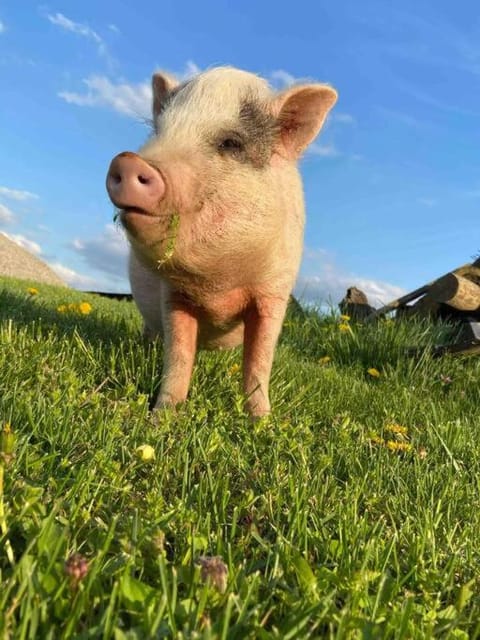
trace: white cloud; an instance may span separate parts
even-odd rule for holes
[[[115,82],[103,75],[92,75],[82,81],[87,87],[87,93],[81,93],[66,91],[62,91],[58,95],[67,102],[78,106],[105,107],[132,118],[143,120],[149,120],[151,116],[152,93],[150,80],[135,84],[126,82]],[[175,74],[180,80],[185,80],[199,73],[200,69],[193,61],[188,60],[183,72]]]
[[[1,20],[0,22],[0,34],[5,32],[6,29],[4,24]]]
[[[298,81],[292,74],[284,70],[280,69],[274,71],[270,73],[270,78],[274,85],[278,85],[282,88],[286,88],[294,84]]]
[[[184,71],[173,75],[177,75],[181,80],[186,80],[200,73],[201,71],[200,67],[196,63],[191,60],[188,60]]]
[[[10,199],[20,201],[24,201],[30,199],[37,199],[40,197],[35,194],[25,190],[18,190],[0,186],[0,196],[4,196]]]
[[[48,14],[47,17],[51,23],[64,29],[90,39],[99,44],[103,43],[102,38],[92,29],[88,26],[71,20],[61,13],[57,13],[54,15]]]
[[[114,24],[113,23],[108,25],[108,29],[115,33],[116,34],[120,34],[121,32],[119,28]]]
[[[9,208],[4,205],[0,204],[0,224],[4,224],[5,223],[9,224],[15,221],[15,217],[14,213],[9,209]]]
[[[327,144],[323,145],[319,143],[313,142],[308,148],[307,152],[311,155],[314,155],[324,157],[336,157],[340,155],[340,153],[334,144]]]
[[[39,244],[35,242],[20,234],[10,234],[5,232],[1,232],[11,240],[17,244],[31,253],[38,256],[42,254],[42,250]]]
[[[125,280],[127,273],[127,267],[128,245],[123,232],[119,227],[112,224],[107,224],[101,235],[95,238],[87,239],[74,239],[72,247],[77,253],[81,255],[87,264],[91,267],[107,274],[111,278],[115,280]]]
[[[148,119],[151,114],[151,102],[152,98],[150,82],[143,82],[138,84],[120,83],[115,84],[105,76],[93,75],[83,81],[88,89],[87,93],[81,94],[73,92],[63,91],[57,94],[67,102],[79,106],[102,107],[110,108],[124,115],[139,119]]]
[[[91,41],[96,44],[99,55],[103,56],[110,63],[112,63],[106,44],[99,34],[87,25],[74,21],[62,14],[57,12],[55,15],[48,14],[47,19],[53,24],[64,30],[81,36]]]
[[[97,280],[94,278],[80,273],[60,263],[57,262],[53,263],[49,263],[49,265],[57,274],[61,279],[69,285],[75,288],[86,289],[93,287],[97,284]]]
[[[301,299],[318,304],[330,304],[337,305],[344,296],[348,287],[355,286],[364,292],[372,306],[379,307],[402,295],[406,292],[400,287],[383,281],[361,276],[345,271],[338,267],[326,251],[307,249],[305,253],[306,260],[314,260],[309,265],[311,271],[312,263],[316,268],[317,273],[313,275],[300,275],[295,286],[295,295]]]
[[[330,118],[332,122],[342,124],[352,125],[356,122],[354,117],[350,114],[346,113],[337,113],[333,112],[329,117]]]

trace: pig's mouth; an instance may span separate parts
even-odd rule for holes
[[[119,213],[125,215],[136,214],[144,216],[152,217],[152,214],[145,210],[141,208],[137,207],[125,207],[121,209]]]
[[[141,219],[151,221],[160,217],[146,210],[139,207],[129,206],[126,207],[118,207],[114,216],[114,221],[118,220],[123,224],[127,223],[128,220]]]

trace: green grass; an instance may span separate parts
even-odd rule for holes
[[[27,282],[0,280],[0,424],[10,423],[15,435],[14,457],[4,456],[3,519],[0,535],[0,638],[116,638],[285,638],[480,638],[480,359],[404,357],[405,348],[444,341],[451,329],[419,323],[384,322],[340,332],[338,321],[312,312],[288,317],[276,356],[271,388],[274,416],[253,425],[243,413],[238,352],[199,354],[189,401],[179,413],[165,412],[155,424],[148,415],[149,402],[159,387],[162,356],[161,344],[145,347],[140,338],[141,321],[133,305],[37,284],[38,295],[27,294]],[[200,556],[221,556],[229,571],[225,593],[201,575]],[[88,561],[88,572],[79,580],[66,574],[64,561],[77,552]],[[88,300],[94,308],[89,315],[57,312],[57,305]],[[155,460],[143,461],[135,450],[145,443],[155,448]],[[389,430],[391,423],[407,427],[406,436]],[[372,366],[381,373],[377,379],[366,373]],[[399,443],[406,451],[390,450]]]

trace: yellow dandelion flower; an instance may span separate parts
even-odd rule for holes
[[[404,442],[401,442],[389,440],[386,442],[386,446],[390,451],[395,452],[407,452],[412,450],[412,444]]]
[[[90,314],[92,310],[92,307],[90,303],[87,302],[83,302],[78,305],[78,309],[81,314],[86,315]]]
[[[351,332],[351,329],[348,323],[343,322],[338,325],[340,332]]]
[[[327,355],[325,356],[324,356],[319,359],[319,363],[320,365],[324,365],[328,364],[331,360],[331,357]]]
[[[391,433],[403,436],[407,436],[408,434],[408,428],[404,426],[398,424],[392,423],[394,424],[390,424],[386,425],[385,429]]]
[[[234,363],[229,369],[228,371],[228,375],[232,376],[236,374],[240,371],[240,366],[238,363]]]
[[[33,287],[29,287],[28,289],[27,287],[27,293],[31,295],[32,296],[38,295],[39,292],[38,289],[37,289]]]
[[[349,322],[351,318],[349,315],[343,314],[341,316],[340,314],[340,319],[344,322]]]
[[[147,444],[145,444],[136,448],[135,452],[137,456],[140,460],[144,462],[148,462],[155,459],[155,451],[153,447]]]
[[[370,443],[372,444],[379,445],[385,445],[385,440],[379,436],[377,435],[371,435],[370,439]]]
[[[367,370],[367,373],[371,376],[375,378],[379,378],[381,374],[380,373],[377,369],[372,367]]]
[[[64,313],[67,312],[68,309],[66,304],[62,304],[57,307],[57,311],[60,313]]]

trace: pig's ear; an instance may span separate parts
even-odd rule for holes
[[[175,77],[164,72],[156,72],[152,77],[152,87],[153,103],[152,107],[154,120],[158,116],[166,99],[173,89],[179,85],[179,83]]]
[[[274,100],[274,108],[280,127],[279,153],[289,159],[297,159],[318,134],[324,122],[329,111],[337,101],[337,92],[328,85],[314,84],[295,86],[278,95]]]

